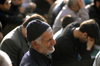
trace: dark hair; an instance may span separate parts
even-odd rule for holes
[[[22,25],[24,26],[22,27],[26,27],[29,22],[33,20],[38,19],[43,21],[47,23],[46,19],[42,16],[38,14],[33,14],[31,17],[24,21]]]
[[[0,0],[0,4],[4,4],[6,0]]]
[[[96,1],[100,2],[100,0],[94,0],[94,4],[96,5]]]
[[[71,15],[68,15],[64,16],[61,20],[61,24],[64,29],[68,24],[69,24],[75,21],[75,20]]]
[[[80,29],[79,30],[84,33],[85,32],[89,35],[87,36],[94,38],[99,39],[99,26],[97,22],[93,19],[89,19],[91,20],[87,20],[81,23],[80,25]]]

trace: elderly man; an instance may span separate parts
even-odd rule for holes
[[[51,61],[49,57],[49,53],[50,53],[54,52],[54,48],[55,42],[53,38],[53,35],[52,30],[50,26],[51,25],[49,25],[46,23],[42,21],[38,20],[33,20],[35,21],[31,21],[27,26],[26,31],[27,39],[31,44],[32,45],[28,52],[24,55],[21,61],[20,66],[50,66],[51,65]]]
[[[62,17],[64,17],[66,15],[70,15],[76,19],[76,21],[81,22],[85,20],[89,19],[87,8],[86,10],[85,7],[84,0],[66,0],[66,4],[59,13],[56,18],[53,26],[53,34],[58,31],[61,27],[61,23],[60,22]]]
[[[32,15],[29,19],[28,19],[21,25],[17,27],[7,34],[1,42],[1,47],[0,45],[1,50],[5,51],[9,56],[12,62],[13,66],[19,66],[21,60],[24,54],[28,51],[29,47],[29,45],[26,39],[26,27],[29,22],[35,19],[39,19],[45,22],[47,21],[41,16],[37,14]]]

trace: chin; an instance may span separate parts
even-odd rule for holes
[[[47,51],[50,53],[53,53],[55,50],[55,48],[53,47]]]

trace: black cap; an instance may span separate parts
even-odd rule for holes
[[[40,20],[36,19],[37,20],[34,20],[28,23],[27,27],[26,28],[26,37],[29,42],[34,41],[35,40],[45,32],[45,31],[51,26],[46,23]]]

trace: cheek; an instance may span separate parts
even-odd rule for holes
[[[83,42],[87,42],[87,38],[81,38],[80,41]]]
[[[51,46],[50,42],[47,42],[45,45],[45,46],[47,49]]]

